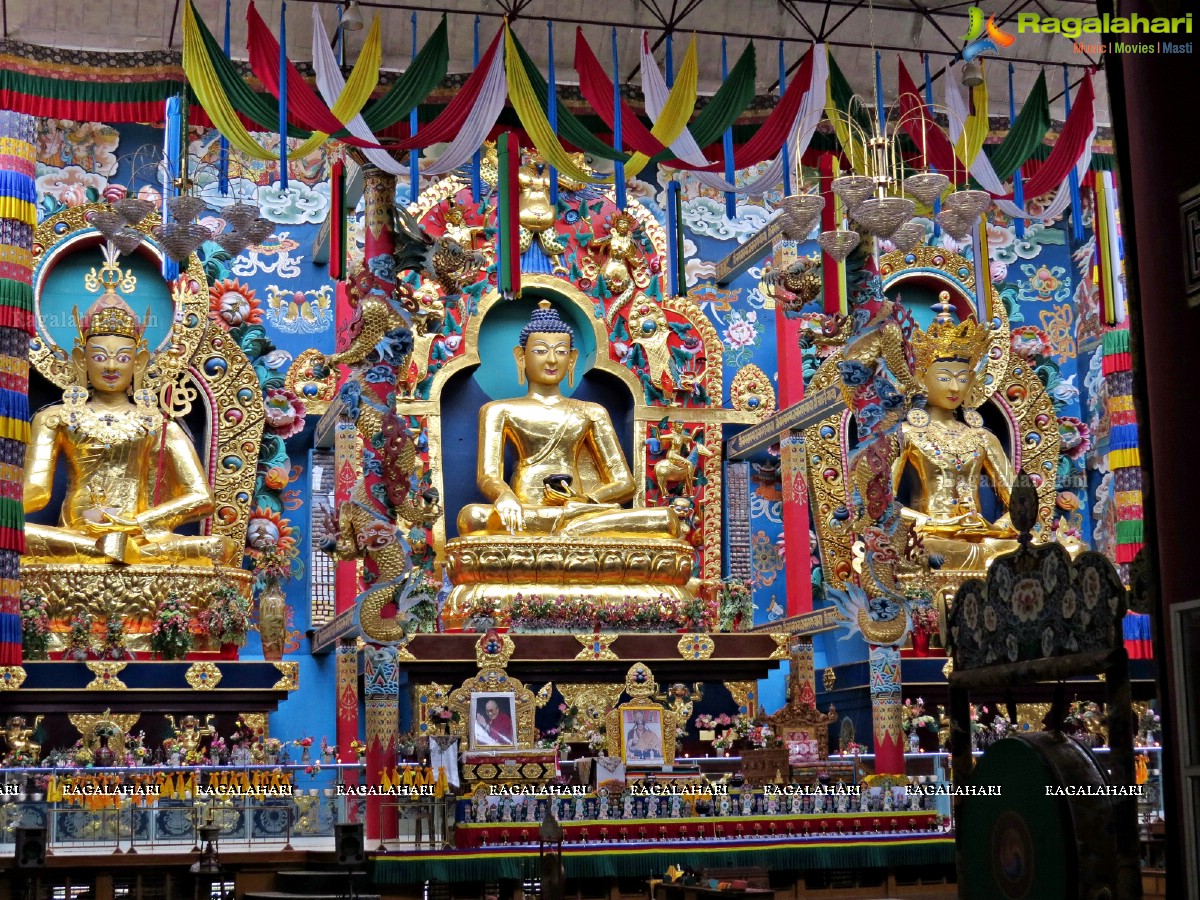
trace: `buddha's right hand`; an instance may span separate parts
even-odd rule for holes
[[[526,526],[524,510],[523,506],[514,494],[510,492],[498,498],[493,505],[503,527],[510,533],[514,533],[518,531],[524,531]]]

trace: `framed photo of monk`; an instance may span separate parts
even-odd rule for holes
[[[515,697],[514,692],[472,692],[470,696],[470,713],[469,746],[471,750],[510,750],[516,748]]]
[[[659,766],[666,765],[663,736],[662,706],[621,706],[621,737],[622,757],[626,765],[639,766]]]

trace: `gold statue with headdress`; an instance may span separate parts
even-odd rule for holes
[[[901,428],[899,453],[893,466],[893,479],[897,487],[907,467],[916,471],[919,488],[902,514],[923,538],[926,551],[943,556],[947,569],[982,571],[993,556],[1016,548],[1016,533],[1005,514],[991,523],[981,513],[980,486],[987,477],[998,500],[1007,506],[1016,472],[998,437],[986,428],[976,406],[985,398],[976,380],[993,338],[987,326],[968,318],[957,324],[953,322],[947,296],[943,297],[934,322],[925,330],[916,329],[912,339],[916,360],[916,375],[925,392],[926,405],[913,408]]]
[[[26,562],[134,564],[142,560],[165,563],[232,564],[242,549],[225,536],[186,536],[173,533],[180,525],[210,516],[214,508],[213,493],[194,445],[181,426],[163,413],[157,393],[141,384],[151,359],[144,335],[145,327],[121,294],[132,295],[137,280],[118,265],[115,247],[107,245],[104,266],[84,279],[89,291],[104,291],[82,318],[75,312],[79,332],[72,355],[76,381],[64,390],[62,403],[44,408],[33,417],[24,481],[24,510],[30,513],[44,508],[52,498],[56,465],[61,456],[69,469],[59,526],[26,523]]]

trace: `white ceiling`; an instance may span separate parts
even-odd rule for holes
[[[677,66],[692,29],[698,31],[702,93],[712,93],[720,83],[720,39],[727,34],[730,65],[753,38],[758,52],[758,93],[765,93],[777,83],[777,40],[784,39],[787,65],[796,61],[816,34],[824,37],[854,89],[868,97],[874,89],[872,44],[882,52],[885,101],[896,97],[896,56],[900,55],[918,83],[924,77],[919,52],[928,52],[935,75],[961,47],[968,27],[968,0],[606,0],[415,0],[363,0],[363,14],[382,16],[385,69],[403,69],[411,56],[411,12],[418,11],[418,42],[426,40],[444,9],[449,15],[452,73],[471,70],[473,16],[480,15],[481,42],[486,46],[506,13],[514,13],[514,31],[545,72],[547,55],[547,21],[553,19],[559,83],[571,83],[575,24],[580,24],[601,62],[611,71],[610,28],[617,27],[621,74],[639,84],[635,74],[640,31],[647,28],[653,41],[661,37],[665,25],[674,24]],[[60,48],[111,50],[179,50],[182,0],[1,0],[9,39]],[[1063,119],[1063,64],[1069,64],[1072,85],[1082,77],[1083,66],[1100,61],[1074,52],[1072,42],[1062,36],[1023,34],[1000,57],[988,56],[991,116],[1008,115],[1008,62],[1012,61],[1018,110],[1041,68],[1046,67],[1054,119]],[[976,4],[1014,32],[1017,12],[1035,12],[1044,16],[1095,16],[1095,0],[975,0]],[[289,55],[298,62],[311,59],[309,0],[291,0],[287,9]],[[195,0],[202,18],[219,38],[224,28],[225,0]],[[233,0],[232,56],[244,58],[246,0]],[[258,0],[259,12],[278,34],[280,0]],[[1096,77],[1099,123],[1110,124],[1104,72]],[[316,0],[331,32],[337,21],[336,0]],[[349,60],[366,31],[349,34]],[[941,87],[935,84],[935,99],[941,103]],[[661,64],[664,53],[661,45],[655,53]]]

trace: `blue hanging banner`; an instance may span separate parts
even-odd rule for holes
[[[790,140],[785,140],[782,151],[784,197],[792,194],[792,186],[790,158]],[[778,45],[779,91],[780,100],[783,96],[786,88],[786,70],[784,52],[784,44],[781,39]]]
[[[621,99],[621,82],[619,68],[619,59],[616,28],[613,27],[611,34],[613,69],[614,125],[614,148],[620,153],[623,145],[622,130]],[[624,162],[615,161],[614,182],[616,197],[616,203],[619,209],[624,210],[627,202]]]
[[[554,36],[553,21],[547,21],[548,41],[548,98],[547,105],[548,120],[552,131],[557,135],[557,92],[554,47]],[[549,169],[550,205],[557,205],[558,199],[558,179],[556,169],[550,165]]]
[[[666,81],[668,88],[672,88],[674,84],[673,51],[673,35],[669,32],[666,37],[665,65],[666,73]],[[643,33],[643,40],[645,38]]]
[[[419,164],[420,153],[419,149],[412,149],[409,155],[410,179],[410,202],[414,203],[418,200],[420,175]],[[418,52],[417,33],[417,14],[414,10],[411,16],[411,28],[412,32],[411,49],[411,59],[415,61]],[[410,136],[415,137],[418,132],[418,104],[413,107],[410,113]]]
[[[1079,177],[1073,166],[1069,176],[1069,182],[1072,211],[1072,233],[1075,240],[1080,243],[1084,238],[1084,232],[1082,220],[1082,212]],[[1063,68],[1064,85],[1065,115],[1069,117],[1071,109],[1070,86],[1070,74],[1069,69],[1064,63]]]
[[[883,97],[883,85],[881,65],[881,52],[875,51],[875,87],[877,111],[878,122],[881,136],[886,133],[886,112]]]
[[[723,150],[725,161],[725,178],[728,183],[734,184],[736,175],[734,157],[733,131],[732,126],[723,134]],[[731,220],[736,219],[736,194],[732,191],[725,191],[726,217]],[[727,39],[722,36],[721,47],[721,61],[722,81],[725,82],[728,78],[727,49]]]
[[[667,183],[667,206],[669,250],[668,270],[669,274],[669,288],[673,296],[680,296],[684,291],[686,283],[685,261],[683,255],[684,240],[681,228],[681,188],[679,182],[673,178]]]
[[[1013,198],[1014,204],[1023,210],[1025,206],[1023,188],[1023,180],[1019,165],[1013,174]],[[1011,128],[1016,119],[1014,81],[1014,64],[1008,63],[1009,105],[1009,124]],[[1018,216],[1014,221],[1016,235],[1023,238],[1025,234],[1025,219]]]
[[[932,81],[928,54],[923,53],[922,56],[924,68],[924,74],[925,82],[924,87],[926,104],[932,107],[933,99]],[[936,244],[940,236],[940,227],[936,218],[941,210],[940,198],[934,200],[933,211],[934,215],[933,226],[933,242]],[[935,168],[930,165],[930,171],[936,172]]]
[[[280,165],[279,169],[280,177],[280,190],[285,191],[289,190],[288,177],[287,106],[286,0],[282,0],[280,8],[280,31],[279,82],[280,86],[279,105],[279,126],[280,142],[279,147]]]
[[[164,185],[161,212],[162,223],[167,226],[171,221],[170,210],[166,201],[177,194],[177,182],[181,174],[181,159],[180,154],[183,137],[182,99],[178,96],[172,96],[166,100],[164,139],[164,156],[167,172],[166,184]],[[164,253],[162,260],[162,277],[169,282],[175,280],[179,274],[178,264],[173,261]]]
[[[482,194],[481,163],[481,151],[477,149],[473,155],[471,174],[472,196],[476,205],[480,202]],[[479,62],[479,32],[480,16],[476,15],[474,20],[473,31],[473,70],[478,68]]]
[[[229,143],[227,138],[222,135],[219,142],[218,185],[219,191],[222,196],[227,196],[229,192]],[[223,42],[223,49],[226,57],[230,57],[231,37],[231,0],[226,0]]]

